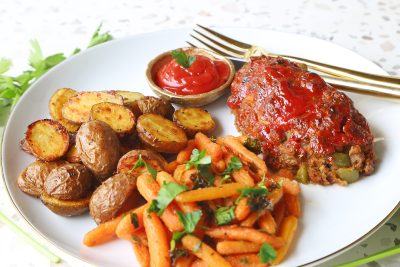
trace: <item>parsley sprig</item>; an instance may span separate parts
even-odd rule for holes
[[[66,59],[68,57],[63,53],[58,53],[45,57],[37,40],[31,40],[31,48],[29,58],[29,62],[30,68],[27,70],[16,76],[10,76],[5,74],[11,69],[12,65],[11,60],[4,58],[0,58],[0,125],[3,125],[9,112],[16,104],[23,93],[40,77],[50,69]],[[108,32],[101,33],[100,31],[103,24],[100,24],[91,38],[87,47],[88,48],[108,41],[114,39]],[[81,48],[76,48],[70,56],[75,55],[81,51]]]
[[[234,157],[231,157],[230,162],[229,162],[227,167],[223,173],[220,175],[223,175],[223,177],[221,181],[221,183],[223,183],[229,180],[231,177],[232,172],[236,171],[234,170],[239,170],[243,165],[239,158],[236,157],[236,156],[232,156]]]
[[[160,189],[156,198],[151,203],[149,208],[149,212],[155,212],[159,215],[163,215],[162,214],[169,204],[174,200],[177,195],[187,190],[187,187],[174,182],[164,182]]]
[[[201,210],[197,210],[192,212],[184,213],[177,211],[178,217],[180,221],[184,227],[184,231],[178,232],[174,232],[170,243],[170,250],[173,251],[175,250],[176,244],[184,235],[193,233],[202,215],[202,211]]]
[[[263,243],[258,254],[259,258],[260,256],[260,261],[263,263],[269,263],[276,259],[277,254],[275,250],[271,245],[267,243]]]
[[[151,175],[153,179],[156,179],[157,174],[157,170],[156,170],[150,165],[146,163],[143,159],[141,154],[139,154],[139,157],[132,169],[131,171],[132,171],[140,167],[146,167],[147,170]]]
[[[204,149],[200,151],[197,149],[193,149],[190,159],[190,160],[186,162],[186,168],[187,170],[193,167],[194,167],[199,171],[199,175],[198,179],[200,179],[204,178],[208,186],[212,185],[214,181],[214,177],[212,173],[211,172],[211,157],[208,155],[206,155],[206,150],[204,150]]]
[[[196,58],[195,56],[190,56],[186,54],[183,50],[174,50],[171,52],[171,56],[175,59],[178,64],[185,68],[188,68],[195,62]]]

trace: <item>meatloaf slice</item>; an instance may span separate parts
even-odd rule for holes
[[[298,65],[283,58],[262,56],[254,57],[237,72],[231,87],[231,95],[228,100],[228,105],[235,116],[235,122],[239,131],[246,135],[257,139],[261,142],[265,159],[270,166],[276,169],[286,168],[308,179],[303,182],[311,182],[325,185],[334,183],[343,184],[357,180],[359,174],[370,174],[374,171],[375,157],[373,146],[373,138],[366,119],[356,110],[352,101],[348,96],[329,85],[317,74],[309,72]]]

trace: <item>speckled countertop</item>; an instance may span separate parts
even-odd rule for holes
[[[367,0],[316,0],[268,1],[264,0],[250,1],[179,1],[143,0],[139,1],[117,0],[113,1],[91,0],[82,1],[62,0],[57,1],[45,0],[28,1],[18,0],[0,0],[0,57],[12,58],[15,72],[25,69],[29,50],[29,40],[33,38],[38,39],[45,53],[49,54],[62,51],[68,53],[76,47],[83,47],[96,26],[102,21],[105,29],[110,31],[115,38],[145,32],[172,28],[191,27],[196,23],[211,26],[230,26],[253,27],[301,34],[327,40],[350,49],[373,61],[392,75],[400,75],[400,0],[379,1]],[[10,230],[0,223],[0,244],[1,266],[53,266],[49,261],[16,237]],[[400,212],[372,236],[351,250],[322,266],[329,266],[364,256],[400,243]],[[4,185],[0,183],[0,209],[23,226],[21,218],[17,215],[9,201],[4,190]],[[368,264],[369,267],[386,266],[400,266],[400,255]],[[79,262],[60,253],[64,260],[59,266],[80,266]]]

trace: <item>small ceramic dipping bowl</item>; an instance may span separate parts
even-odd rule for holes
[[[225,83],[209,92],[191,95],[181,95],[170,92],[159,87],[155,82],[155,78],[158,71],[166,64],[172,60],[171,54],[172,50],[161,54],[149,62],[146,71],[146,77],[149,85],[155,94],[160,97],[169,100],[174,103],[184,106],[190,106],[197,107],[206,105],[216,100],[224,94],[229,88],[235,73],[235,69],[233,63],[228,59],[216,53],[205,49],[199,48],[186,47],[180,49],[188,55],[200,55],[205,56],[213,60],[219,60],[227,64],[230,71],[229,77]]]

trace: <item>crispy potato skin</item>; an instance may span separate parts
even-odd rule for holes
[[[74,143],[73,145],[71,145],[65,156],[65,158],[68,162],[73,163],[80,163],[82,162],[79,156],[78,150],[77,149]],[[74,142],[75,142],[75,137],[74,140],[73,138]]]
[[[35,197],[40,197],[43,191],[43,185],[46,178],[51,171],[59,166],[66,164],[66,162],[62,161],[46,162],[37,160],[26,167],[20,174],[17,179],[17,185],[23,192]]]
[[[85,213],[88,209],[90,198],[91,197],[87,197],[83,199],[75,200],[60,200],[50,196],[43,192],[40,198],[43,204],[53,212],[59,215],[64,216],[76,216]]]
[[[139,155],[141,155],[143,160],[153,168],[158,171],[164,170],[167,163],[165,159],[160,155],[152,151],[146,150],[131,150],[120,158],[117,167],[117,172],[120,173],[131,171],[133,167],[139,158]],[[140,175],[146,168],[139,168],[132,171],[133,175],[137,174]]]
[[[60,200],[76,200],[84,198],[91,194],[93,186],[93,177],[88,168],[81,164],[77,163],[70,163],[55,168],[50,172],[46,179],[44,183],[44,190],[46,194],[52,197],[56,198]]]
[[[102,102],[97,104],[92,107],[90,115],[90,120],[98,120],[102,121],[106,123],[117,133],[122,136],[132,133],[135,129],[136,118],[133,112],[127,107],[118,104],[106,102]]]
[[[69,98],[67,102],[63,106],[62,111],[62,115],[68,120],[75,123],[83,123],[88,121],[90,116],[90,112],[93,105],[104,102],[110,102],[118,104],[123,105],[123,97],[115,92],[80,92]]]
[[[182,129],[169,120],[164,118],[158,114],[148,113],[149,114],[144,114],[139,117],[137,123],[137,128],[138,136],[142,142],[146,145],[150,147],[158,152],[171,153],[177,153],[181,150],[186,147],[187,141],[188,141],[185,133]]]
[[[47,161],[54,161],[60,159],[67,151],[69,147],[69,134],[64,126],[58,122],[53,120],[47,119],[43,119],[34,122],[29,125],[26,133],[25,138],[31,151],[33,155],[42,160]]]
[[[209,134],[215,127],[215,122],[208,111],[200,108],[186,107],[188,108],[183,108],[175,111],[173,115],[173,120],[178,126],[182,128],[189,137],[193,137],[197,132],[201,132],[205,134]]]
[[[118,138],[116,134],[106,123],[97,120],[84,123],[80,128],[76,136],[76,147],[83,164],[91,170],[96,177],[101,181],[103,181],[112,175],[117,165],[120,155],[120,146]]]
[[[76,132],[79,128],[80,124],[73,123],[65,119],[62,114],[62,108],[63,106],[69,99],[71,97],[77,93],[75,90],[68,88],[60,88],[54,93],[50,99],[49,104],[49,112],[51,117],[55,120],[59,122],[66,128],[68,132]]]
[[[120,173],[111,177],[101,184],[93,193],[91,198],[89,207],[91,216],[97,224],[105,222],[114,218],[117,214],[119,210],[123,207],[125,203],[133,193],[136,187],[136,177],[128,173]]]
[[[168,100],[163,99],[151,96],[146,96],[136,101],[137,106],[140,111],[141,114],[145,114],[150,113],[158,114],[164,117],[171,118],[175,110],[174,108]]]

